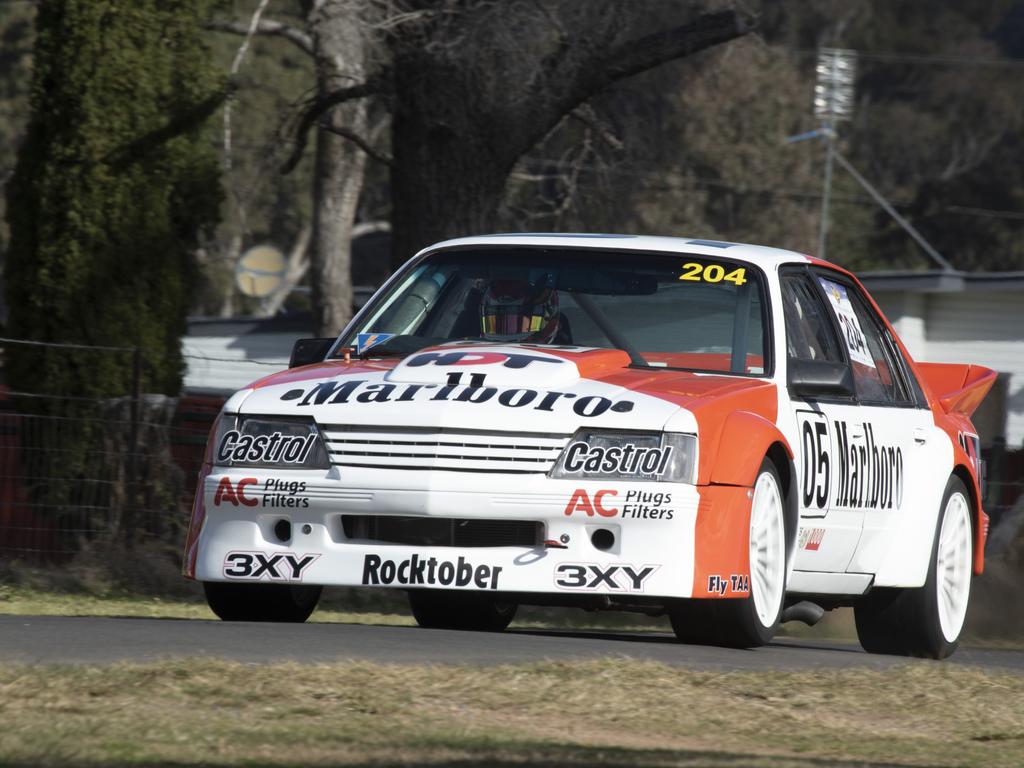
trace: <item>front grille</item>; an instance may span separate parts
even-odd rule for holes
[[[360,515],[342,515],[342,526],[346,538],[405,545],[465,547],[539,546],[543,540],[543,523],[534,521],[488,520],[427,517]]]
[[[432,428],[404,428],[322,425],[321,429],[332,463],[337,465],[397,469],[440,470],[468,472],[545,473],[550,471],[571,436],[543,433],[492,432],[487,431]]]

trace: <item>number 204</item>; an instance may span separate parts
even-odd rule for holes
[[[745,268],[739,267],[729,272],[720,264],[703,264],[692,262],[683,264],[683,273],[679,276],[679,280],[716,283],[721,282],[731,282],[740,287],[746,283]]]

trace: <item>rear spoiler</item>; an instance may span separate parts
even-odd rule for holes
[[[929,388],[947,413],[958,412],[970,417],[980,404],[997,379],[997,373],[991,369],[982,366],[967,364],[917,363],[917,367]]]

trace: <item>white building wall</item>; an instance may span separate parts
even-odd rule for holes
[[[1017,291],[998,292],[966,291],[950,293],[877,293],[874,297],[915,359],[924,362],[969,363],[984,365],[1008,376],[1006,435],[1008,445],[1019,448],[1024,440],[1024,294]]]
[[[923,354],[926,350],[925,327],[925,295],[917,293],[880,293],[872,295],[910,353],[915,360],[924,360]]]
[[[260,334],[209,336],[186,336],[182,341],[182,349],[187,365],[184,380],[184,389],[195,392],[215,392],[228,395],[265,376],[287,368],[293,343],[299,336],[294,333],[280,334]]]

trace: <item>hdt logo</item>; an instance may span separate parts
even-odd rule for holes
[[[410,367],[420,367],[429,365],[446,366],[493,365],[500,364],[505,368],[516,369],[523,369],[533,363],[547,363],[562,364],[563,360],[556,358],[518,353],[507,353],[467,350],[465,351],[437,352],[426,352],[410,359],[407,364]]]

